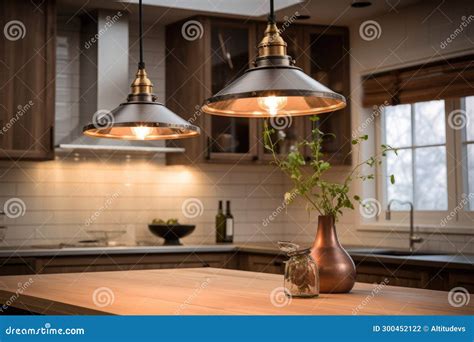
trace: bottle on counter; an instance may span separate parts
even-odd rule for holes
[[[216,229],[216,242],[218,243],[227,242],[225,241],[226,235],[226,217],[223,212],[223,201],[219,201],[219,205],[218,210],[215,221]]]
[[[233,242],[234,230],[234,219],[232,214],[231,213],[230,205],[230,201],[226,201],[225,230],[225,242],[231,243]]]

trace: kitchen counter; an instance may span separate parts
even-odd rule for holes
[[[38,247],[11,249],[0,249],[0,257],[29,257],[72,256],[93,255],[108,254],[112,255],[129,254],[152,254],[156,253],[160,254],[173,253],[213,252],[231,252],[236,250],[237,246],[232,244],[216,244],[212,245],[192,245],[170,246],[137,246],[97,247],[78,247],[48,248]]]
[[[393,264],[400,264],[416,266],[441,267],[446,267],[467,270],[474,270],[474,255],[435,254],[417,255],[402,256],[378,254],[371,254],[349,250],[349,253],[354,260],[355,261],[361,260],[368,261],[375,261],[380,263]]]
[[[453,307],[448,302],[448,296],[446,292],[357,283],[350,294],[322,294],[317,298],[308,299],[288,298],[280,292],[283,279],[281,275],[276,275],[242,271],[208,268],[198,269],[175,269],[61,274],[26,276],[5,276],[0,279],[0,299],[4,304],[8,299],[13,307],[42,314],[104,314],[127,315],[219,315],[240,314],[292,315],[296,314],[309,315],[340,315],[363,314],[386,315],[474,315],[474,303],[471,299],[467,306]],[[17,293],[19,284],[29,283],[16,300],[12,300]]]
[[[120,246],[114,247],[110,246],[94,247],[62,247],[56,246],[52,247],[22,247],[0,248],[0,258],[17,257],[45,257],[68,256],[96,255],[107,254],[113,255],[140,254],[156,254],[179,253],[196,253],[229,252],[235,252],[242,251],[254,253],[275,254],[280,254],[277,244],[224,244],[192,245],[168,246],[161,245],[155,246],[152,245],[148,246],[135,245],[137,246]]]
[[[53,248],[32,248],[0,249],[0,258],[29,257],[51,257],[74,256],[107,255],[158,254],[181,253],[223,253],[242,252],[275,255],[282,254],[279,250],[277,244],[267,243],[237,244],[184,245],[182,246],[131,246],[109,247],[75,247]],[[406,265],[440,267],[446,267],[462,269],[470,269],[474,270],[474,255],[467,254],[463,255],[445,254],[431,254],[403,256],[395,255],[373,254],[378,248],[364,248],[352,246],[345,247],[356,263],[359,260],[398,264],[402,263]]]

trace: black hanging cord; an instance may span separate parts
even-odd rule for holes
[[[270,14],[268,16],[268,21],[272,23],[275,23],[275,19],[274,6],[274,0],[270,0]]]
[[[140,69],[144,69],[145,65],[143,55],[143,27],[142,0],[139,0],[139,59],[138,68]]]

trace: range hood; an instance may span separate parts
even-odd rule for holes
[[[128,94],[126,91],[130,88],[129,62],[129,21],[128,14],[122,11],[105,11],[99,10],[84,16],[81,20],[80,43],[79,47],[81,51],[79,63],[80,74],[79,87],[80,98],[79,103],[79,119],[75,121],[76,125],[66,137],[62,136],[60,140],[56,142],[56,152],[67,152],[77,150],[86,150],[97,153],[101,151],[112,152],[171,153],[184,152],[183,148],[166,147],[165,141],[129,141],[86,137],[82,133],[82,128],[91,121],[93,117],[100,117],[116,107],[118,103],[125,102]]]

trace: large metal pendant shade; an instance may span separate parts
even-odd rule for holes
[[[294,65],[294,61],[286,52],[287,45],[282,38],[274,20],[273,7],[273,1],[271,1],[271,12],[268,25],[265,31],[264,37],[258,46],[258,56],[254,62],[254,66],[249,69],[240,77],[213,96],[205,101],[202,109],[205,113],[223,116],[261,118],[279,116],[296,116],[317,114],[336,110],[346,107],[346,102],[344,96],[334,92],[307,75],[299,68]]]
[[[148,79],[143,60],[142,17],[142,0],[139,1],[140,57],[136,78],[131,86],[131,92],[128,96],[127,101],[121,104],[116,108],[109,112],[105,111],[99,112],[94,115],[92,122],[83,128],[83,134],[91,137],[127,140],[151,140],[178,139],[196,136],[200,135],[200,129],[186,121],[160,103],[156,101],[156,97],[153,93],[153,83]]]
[[[257,66],[249,70],[239,78],[207,100],[203,108],[206,113],[224,116],[241,117],[251,117],[296,116],[317,114],[340,109],[346,106],[345,98],[319,83],[307,75],[299,68],[291,66],[288,58],[269,60],[257,60]],[[269,62],[274,63],[268,67]]]

